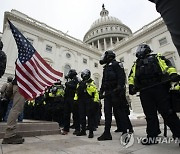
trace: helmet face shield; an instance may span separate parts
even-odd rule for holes
[[[101,65],[111,62],[114,58],[115,59],[116,56],[114,52],[115,51],[109,50],[107,51],[106,51],[103,53],[99,62]]]
[[[68,75],[67,73],[66,78],[68,78],[73,79],[77,74],[76,70],[75,69],[71,69],[70,71],[69,69]]]
[[[136,51],[136,57],[139,58],[143,58],[148,54],[152,52],[152,51],[149,46],[145,44],[140,44],[142,45],[139,45]]]
[[[90,78],[91,74],[91,72],[87,69],[86,69],[82,71],[81,74],[81,78],[84,80],[88,80]]]
[[[100,64],[102,65],[106,63],[106,52],[104,52],[101,57],[99,61]]]

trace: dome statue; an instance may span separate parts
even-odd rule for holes
[[[118,18],[110,16],[108,10],[105,9],[104,4],[102,6],[102,10],[100,13],[100,18],[94,21],[87,33],[85,35],[83,41],[88,44],[93,45],[91,46],[97,48],[102,51],[103,51],[108,49],[112,47],[121,40],[126,37],[132,34],[132,32],[130,28],[122,23]]]

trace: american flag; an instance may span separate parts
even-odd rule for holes
[[[38,53],[28,40],[24,37],[20,31],[8,20],[9,24],[17,45],[18,51],[18,57],[16,61],[16,66],[15,73],[19,90],[19,91],[26,99],[30,100],[35,98],[44,93],[45,89],[50,86],[62,77],[63,73],[59,72],[55,70],[48,64],[45,61]]]

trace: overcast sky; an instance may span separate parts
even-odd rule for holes
[[[154,20],[160,16],[155,9],[155,5],[147,0],[1,0],[0,5],[0,32],[2,32],[4,13],[6,11],[11,11],[13,8],[39,21],[43,22],[52,27],[62,31],[78,39],[83,40],[84,35],[89,29],[92,24],[96,19],[100,18],[100,12],[102,9],[102,5],[104,2],[105,9],[109,11],[109,16],[117,17],[125,24],[134,32]]]

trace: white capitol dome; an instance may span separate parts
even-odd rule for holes
[[[100,18],[94,21],[87,33],[85,35],[83,41],[102,51],[111,48],[111,47],[122,39],[132,34],[132,32],[130,28],[122,23],[119,19],[115,17],[109,16],[108,17],[109,13],[105,8],[103,3],[102,10],[100,13]]]
[[[104,16],[100,18],[95,21],[94,22],[91,26],[90,29],[96,28],[96,27],[108,24],[114,25],[119,24],[117,25],[122,25],[122,23],[118,18],[110,16]]]

